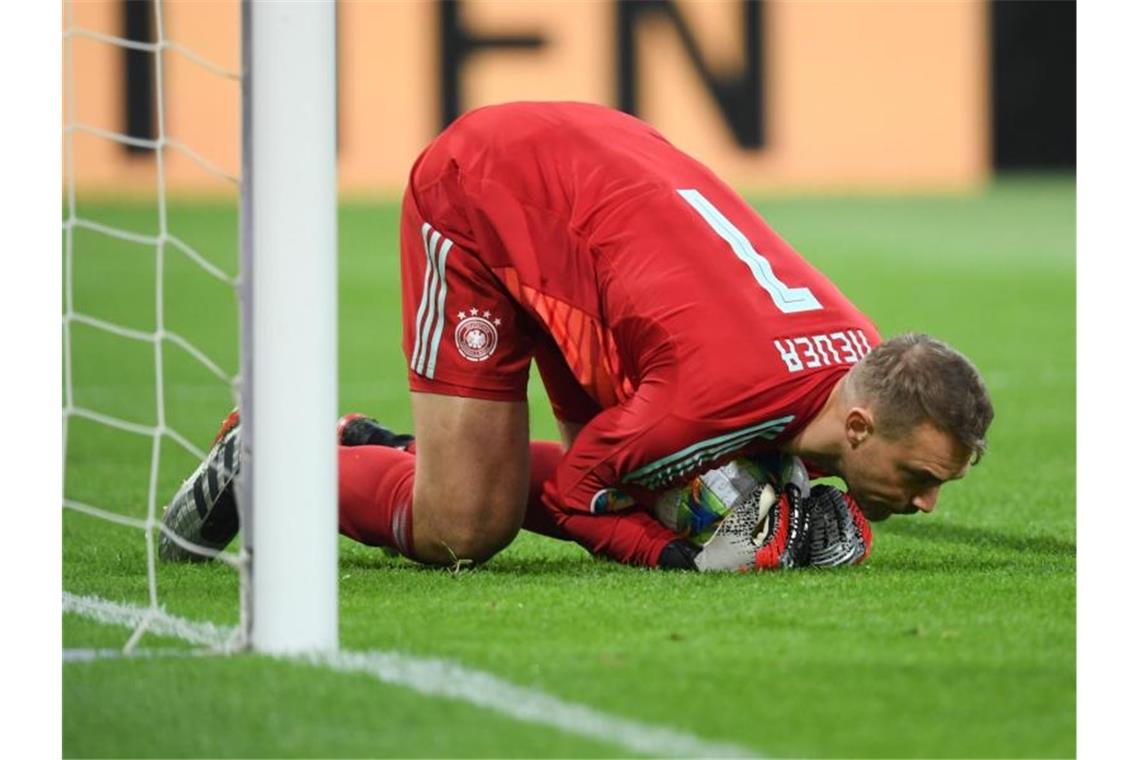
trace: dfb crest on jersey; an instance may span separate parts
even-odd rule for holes
[[[501,324],[500,318],[493,318],[490,311],[483,311],[473,308],[468,311],[460,311],[458,315],[459,321],[455,333],[455,341],[458,349],[462,356],[471,361],[483,361],[490,357],[495,351],[498,341],[497,327]]]

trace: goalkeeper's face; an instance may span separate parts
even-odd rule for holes
[[[946,482],[964,477],[970,466],[972,452],[951,436],[924,422],[903,436],[889,437],[875,431],[870,419],[848,420],[847,434],[849,447],[841,467],[848,489],[868,519],[881,520],[896,514],[909,514],[934,511],[942,488]]]

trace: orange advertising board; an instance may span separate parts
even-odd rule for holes
[[[913,2],[854,0],[773,2],[652,0],[646,2],[477,0],[456,3],[346,0],[339,1],[339,179],[345,192],[398,194],[416,155],[453,114],[481,105],[512,100],[582,100],[624,107],[655,125],[664,135],[742,189],[966,189],[982,183],[989,174],[987,12],[981,0]],[[117,0],[76,2],[65,15],[73,30],[65,43],[64,109],[77,125],[65,138],[79,187],[141,192],[154,187],[159,168],[152,151],[131,150],[95,131],[124,132],[128,108],[150,108],[155,114],[152,138],[160,131],[168,141],[160,167],[168,189],[202,192],[227,187],[240,172],[240,5],[236,0],[164,2],[160,7],[161,39],[171,43],[161,55],[162,96],[140,105],[124,85],[124,50],[86,32],[122,36],[124,5]]]

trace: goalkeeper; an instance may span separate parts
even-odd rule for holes
[[[404,336],[415,431],[414,454],[395,445],[343,447],[340,454],[340,526],[344,534],[431,565],[485,560],[507,545],[522,527],[570,536],[594,553],[639,566],[703,567],[700,551],[647,510],[662,491],[742,455],[778,452],[801,458],[813,474],[839,476],[848,485],[844,503],[873,519],[934,509],[942,484],[963,476],[983,451],[993,410],[980,376],[968,359],[931,337],[909,334],[881,344],[873,323],[775,233],[748,204],[700,163],[678,150],[647,124],[609,108],[575,103],[517,103],[472,110],[431,143],[413,166],[402,209],[401,242]],[[198,472],[175,497],[165,522],[176,534],[212,545],[228,541],[237,525],[214,532],[231,500],[236,429],[226,429]],[[784,478],[776,532],[752,551],[751,566],[788,566],[813,511],[804,478]],[[562,445],[529,441],[526,390],[531,360],[537,365],[562,432]],[[765,509],[741,510],[732,524],[742,534],[759,528]],[[180,555],[168,539],[164,557]]]
[[[556,442],[531,442],[531,486],[522,528],[560,540],[576,541],[597,553],[607,553],[591,542],[595,526],[607,524],[610,530],[638,535],[644,530],[643,510],[681,537],[667,545],[656,565],[671,569],[728,570],[768,569],[797,566],[831,567],[861,563],[871,552],[872,530],[851,497],[828,485],[809,486],[809,473],[798,458],[769,456],[737,459],[656,496],[647,510],[635,505],[628,496],[618,496],[627,510],[602,520],[584,520],[550,507],[552,501],[543,499],[543,483],[553,476],[564,449]],[[360,414],[349,414],[338,423],[342,470],[356,470],[352,460],[368,460],[372,453],[366,449],[344,452],[345,447],[395,447],[414,454],[416,444],[412,436],[394,434],[375,420]],[[367,494],[358,494],[347,484],[340,489],[341,532],[368,545],[376,530],[368,519]]]

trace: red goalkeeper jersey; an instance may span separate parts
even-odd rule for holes
[[[559,419],[587,424],[550,485],[552,497],[571,509],[604,509],[606,488],[657,490],[744,451],[773,449],[813,417],[842,375],[880,340],[874,326],[836,288],[769,227],[754,209],[698,161],[677,149],[646,123],[604,107],[573,103],[514,103],[471,111],[441,134],[416,161],[405,198],[402,233],[405,346],[412,390],[504,400],[525,399],[529,362],[535,358]]]

